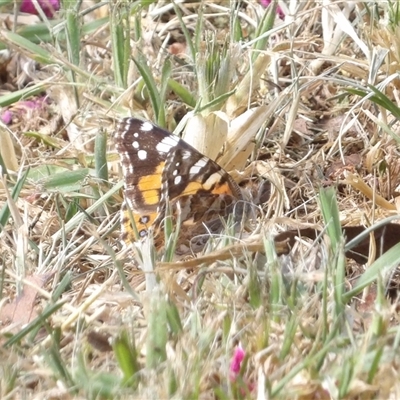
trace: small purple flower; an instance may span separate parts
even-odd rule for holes
[[[52,18],[54,16],[55,12],[59,10],[60,8],[60,0],[38,0],[38,4],[42,9],[44,13],[48,18]],[[38,15],[38,13],[32,0],[22,0],[20,8],[20,11],[31,14]]]
[[[276,11],[280,19],[284,19],[285,15],[283,11],[279,5],[276,9]],[[266,8],[271,4],[272,0],[260,0],[260,4],[264,7]]]
[[[9,110],[4,110],[1,114],[0,118],[5,125],[9,125],[12,121],[12,112]]]
[[[234,352],[234,354],[230,364],[230,377],[231,381],[235,381],[240,372],[241,364],[245,356],[245,352],[239,343]]]
[[[27,111],[30,110],[40,110],[44,108],[45,108],[48,103],[47,98],[43,96],[38,96],[40,97],[35,97],[29,100],[24,100],[20,101],[16,104],[19,109],[23,109]]]
[[[0,117],[1,121],[8,126],[12,121],[15,116],[18,117],[22,115],[24,116],[29,115],[33,115],[33,113],[39,114],[47,108],[48,103],[48,99],[43,96],[33,98],[30,100],[22,100],[15,103],[8,109],[2,110]]]

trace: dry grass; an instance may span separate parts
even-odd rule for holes
[[[3,123],[0,129],[1,166],[0,197],[1,332],[0,391],[2,399],[23,398],[124,398],[229,399],[234,398],[363,399],[400,397],[398,307],[395,270],[399,260],[399,245],[380,257],[379,242],[372,242],[366,266],[344,257],[345,247],[340,225],[372,225],[388,217],[397,218],[400,177],[398,120],[399,113],[399,12],[397,2],[334,2],[296,1],[280,2],[286,17],[282,20],[256,2],[202,2],[177,4],[158,2],[143,7],[121,3],[111,6],[84,2],[79,13],[72,6],[57,19],[41,23],[17,17],[4,6],[0,45],[9,50],[1,64]],[[228,224],[225,233],[211,239],[201,254],[180,261],[169,248],[156,255],[150,241],[124,250],[119,241],[119,209],[122,199],[122,183],[112,139],[117,118],[131,114],[152,120],[171,130],[186,126],[183,137],[224,166],[254,199],[254,217],[238,238]],[[274,234],[309,227],[322,231],[317,241],[298,239],[290,254],[283,255],[273,241]],[[233,376],[229,368],[239,345],[246,353],[238,374]],[[260,189],[265,181],[271,183],[268,202]],[[53,25],[52,35],[42,33]]]

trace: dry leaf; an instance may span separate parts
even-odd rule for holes
[[[200,152],[213,160],[215,160],[222,148],[226,140],[228,132],[228,121],[226,115],[221,112],[214,112],[205,116],[198,114],[188,119],[183,137],[184,140]]]
[[[25,325],[32,321],[38,314],[34,308],[36,297],[38,293],[38,288],[42,288],[49,278],[49,273],[44,275],[33,275],[26,277],[25,281],[32,283],[32,285],[28,284],[25,284],[21,295],[16,298],[10,303],[4,305],[0,312],[0,322],[3,325],[12,325],[12,331],[14,332],[20,329]]]

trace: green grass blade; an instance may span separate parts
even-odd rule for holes
[[[326,231],[329,237],[332,251],[331,258],[329,261],[334,282],[334,290],[336,315],[340,315],[343,313],[345,304],[342,302],[343,298],[343,293],[345,285],[346,265],[346,260],[344,254],[344,239],[342,233],[338,207],[336,199],[336,190],[332,187],[328,188],[321,188],[319,192],[319,198],[320,206],[326,227]]]
[[[0,34],[0,39],[22,52],[26,54],[31,58],[41,64],[45,64],[46,65],[55,63],[58,64],[58,60],[55,59],[52,53],[46,50],[42,47],[35,44],[31,41],[15,33],[3,30]]]
[[[327,230],[327,233],[330,239],[333,253],[336,253],[337,249],[342,237],[342,233],[339,215],[339,212],[336,199],[336,193],[335,188],[332,187],[328,188],[321,188],[319,192],[319,198],[321,210]]]
[[[196,106],[196,100],[195,98],[185,87],[175,80],[171,79],[168,79],[168,85],[169,87],[184,103],[193,108]]]
[[[165,105],[168,86],[168,82],[171,74],[172,69],[172,65],[170,60],[167,58],[164,63],[162,68],[161,75],[161,87],[159,93],[160,102],[161,102],[159,113],[157,116],[157,125],[165,127],[166,123],[165,108],[161,106],[163,103]]]
[[[138,359],[139,354],[136,349],[133,334],[130,339],[126,331],[120,333],[119,337],[114,340],[113,347],[114,353],[120,368],[123,374],[123,381],[125,385],[131,386],[135,388],[139,384],[137,374],[140,370],[140,365]]]
[[[160,116],[161,101],[160,94],[158,91],[156,83],[153,77],[152,71],[149,67],[145,58],[143,55],[139,55],[137,59],[134,58],[133,60],[135,64],[138,69],[140,74],[144,81],[148,91],[155,116]]]
[[[368,85],[368,86],[374,94],[374,95],[365,91],[357,89],[351,88],[346,88],[347,92],[361,97],[366,98],[387,110],[391,113],[398,119],[400,119],[400,108],[395,105],[389,98],[376,88],[372,85]]]
[[[95,165],[96,177],[104,182],[108,182],[109,177],[108,176],[107,152],[107,139],[108,135],[104,130],[100,129],[95,138],[95,149],[94,153]]]
[[[356,283],[352,289],[347,292],[343,295],[343,300],[345,303],[349,302],[352,298],[358,294],[366,287],[376,280],[380,276],[385,276],[394,269],[400,264],[400,243],[399,243],[393,247],[376,260],[361,276]]]
[[[174,5],[174,10],[178,19],[180,23],[180,27],[184,35],[186,43],[189,49],[189,53],[193,62],[195,61],[197,52],[199,47],[194,44],[192,40],[192,36],[187,27],[183,19],[181,10],[177,4],[173,3]],[[202,22],[201,13],[202,13],[201,8],[198,11],[198,16],[196,28],[195,40],[201,40],[201,35],[199,34],[203,32],[202,28],[201,30]]]
[[[80,63],[81,41],[81,26],[80,19],[76,10],[71,9],[67,9],[66,12],[66,26],[68,49],[69,58],[70,62],[79,67]]]
[[[112,8],[110,22],[111,37],[114,71],[114,78],[117,86],[123,88],[127,87],[128,72],[130,59],[130,21],[128,5],[124,3]]]
[[[166,308],[169,306],[161,296],[153,295],[151,301],[148,318],[148,327],[146,349],[146,366],[149,368],[154,368],[162,362],[166,360],[166,345],[168,337],[167,333],[168,329],[167,313]]]
[[[264,34],[272,29],[273,27],[276,16],[277,2],[273,1],[268,7],[267,11],[265,12],[263,17],[259,25],[255,34],[256,38],[260,37],[260,39],[255,42],[254,49],[256,50],[265,51],[270,36],[264,35]],[[252,55],[252,61],[254,62],[259,55],[259,51],[255,51]]]
[[[41,94],[45,89],[48,85],[41,83],[24,88],[24,89],[14,91],[0,96],[0,106],[5,107],[13,104],[21,100],[25,100],[33,96]]]
[[[65,193],[70,192],[81,189],[82,185],[82,181],[89,175],[90,170],[87,168],[83,168],[75,171],[69,171],[61,172],[49,177],[45,178],[42,182],[43,186],[50,191],[55,191]]]
[[[15,201],[19,198],[21,191],[23,188],[26,180],[29,173],[29,168],[28,168],[13,188],[11,194],[13,200]],[[10,209],[8,203],[5,203],[2,208],[0,212],[0,232],[6,224],[11,214]]]

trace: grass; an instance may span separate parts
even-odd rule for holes
[[[381,255],[382,242],[372,234],[384,222],[396,223],[400,168],[398,160],[398,7],[396,1],[340,2],[327,7],[313,1],[278,2],[286,16],[282,21],[276,14],[277,3],[265,10],[258,2],[225,2],[171,3],[136,1],[111,4],[66,2],[54,19],[28,20],[16,16],[16,27],[0,30],[0,47],[10,52],[2,67],[4,84],[0,99],[3,123],[0,132],[0,244],[1,324],[0,398],[75,398],[79,399],[150,398],[203,399],[326,398],[367,399],[400,397],[398,365],[399,356],[398,295],[388,296],[388,286],[398,286],[397,267],[400,261],[400,243]],[[156,252],[150,240],[127,249],[119,241],[119,208],[122,201],[122,181],[111,137],[118,118],[132,114],[152,121],[178,134],[225,167],[253,199],[263,198],[262,182],[271,182],[268,200],[256,206],[246,229],[237,236],[227,220],[225,232],[211,238],[203,251],[190,259],[175,256],[177,228],[166,223],[166,251]],[[298,238],[288,253],[286,242],[273,241],[275,236],[286,231],[302,232],[306,228],[317,229],[316,239]],[[344,255],[367,237],[371,237],[367,264],[362,265]],[[347,241],[340,226],[365,225],[365,232]],[[1,8],[14,22],[14,7],[3,1]],[[235,372],[231,371],[241,348],[245,356]]]

